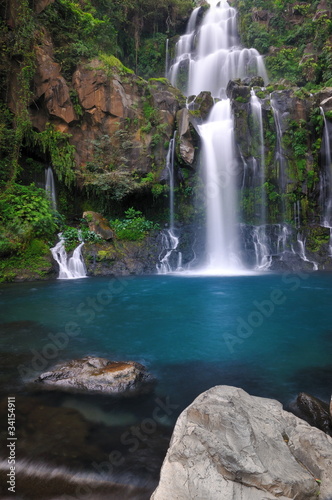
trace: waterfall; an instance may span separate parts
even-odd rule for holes
[[[321,151],[321,155],[323,159],[323,168],[320,177],[320,202],[322,218],[322,226],[329,228],[330,232],[329,248],[328,255],[332,258],[332,159],[330,141],[330,136],[327,122],[323,108],[319,107],[324,121],[323,138]]]
[[[50,201],[53,210],[57,210],[56,194],[54,177],[52,168],[49,166],[45,171],[45,188],[46,194]]]
[[[199,126],[199,131],[203,145],[202,153],[205,178],[207,222],[207,238],[206,242],[207,260],[207,268],[213,272],[222,272],[233,271],[239,267],[236,209],[235,178],[236,169],[234,167],[234,129],[230,103],[229,99],[224,99],[215,104],[206,123]]]
[[[169,201],[170,199],[169,208],[170,215],[169,220],[170,231],[174,232],[174,162],[176,142],[176,132],[175,130],[173,137],[170,141],[167,155],[166,160],[166,168],[168,173],[169,185]]]
[[[313,265],[313,270],[316,271],[318,270],[318,265],[316,262],[312,261],[309,260],[306,255],[305,248],[305,242],[302,238],[300,234],[298,234],[297,242],[299,247],[299,255],[302,260],[309,263]]]
[[[157,270],[159,274],[167,274],[171,272],[182,270],[182,254],[177,249],[179,242],[179,238],[175,235],[174,222],[174,162],[176,142],[176,130],[173,137],[170,142],[166,159],[166,167],[169,183],[169,229],[163,231],[162,236],[162,251],[159,257],[159,262],[157,265]]]
[[[323,159],[323,170],[321,174],[321,187],[320,191],[321,195],[321,207],[323,218],[323,225],[326,227],[332,227],[332,160],[331,153],[330,138],[328,126],[323,108],[320,108],[323,118],[324,122],[323,137],[321,154]]]
[[[197,31],[197,18],[200,8],[196,8],[193,12],[188,23],[186,34],[181,37],[176,46],[176,58],[170,69],[169,76],[171,83],[175,86],[181,87],[186,95],[197,95],[202,91],[210,91],[214,97],[224,97],[227,85],[230,80],[259,74],[267,84],[268,79],[262,56],[255,49],[240,48],[237,31],[237,11],[224,0],[218,1],[209,1],[210,6],[199,29]],[[184,74],[187,75],[188,84],[184,88],[181,82]],[[195,46],[197,41],[197,50]]]
[[[286,194],[286,178],[287,162],[282,145],[282,138],[283,134],[282,127],[282,120],[283,116],[278,108],[278,104],[277,99],[271,98],[271,106],[275,122],[277,138],[276,151],[276,155],[275,159],[278,170],[277,175],[279,180],[279,184],[281,193],[281,222],[285,222],[285,207],[284,194]]]
[[[58,263],[59,267],[59,274],[58,279],[75,279],[87,277],[85,264],[83,258],[81,251],[84,242],[81,242],[75,249],[72,256],[68,260],[68,257],[65,248],[65,242],[62,237],[62,233],[58,233],[59,241],[51,250],[54,260]]]
[[[260,224],[265,226],[266,222],[266,193],[264,184],[265,182],[265,149],[264,145],[263,122],[261,102],[256,95],[254,89],[252,89],[250,103],[251,111],[253,118],[253,124],[254,132],[258,132],[259,145],[258,149],[259,161],[259,170],[258,175],[255,176],[256,184],[260,188],[260,192],[259,207],[258,206],[259,214]]]
[[[203,142],[202,165],[206,182],[206,216],[207,220],[206,251],[207,255],[205,271],[220,273],[234,272],[243,266],[239,257],[236,184],[237,168],[235,159],[234,136],[234,127],[230,100],[226,98],[226,87],[231,79],[261,75],[266,83],[268,80],[262,57],[255,49],[240,48],[237,31],[237,11],[224,0],[209,1],[210,7],[198,27],[198,8],[193,11],[188,24],[186,34],[179,38],[176,48],[176,57],[170,68],[169,77],[173,85],[181,87],[186,95],[197,95],[202,91],[210,91],[214,98],[222,98],[214,106],[206,122],[198,127]],[[187,78],[187,85],[181,84]]]
[[[196,7],[193,11],[188,22],[186,31],[185,35],[181,36],[179,40],[176,45],[176,56],[174,61],[169,70],[167,69],[167,75],[169,79],[173,86],[180,88],[187,95],[187,87],[183,88],[183,83],[180,78],[183,71],[185,72],[187,77],[187,75],[191,58],[191,52],[192,52],[198,13],[201,7]]]
[[[262,226],[257,226],[253,228],[253,240],[255,252],[256,263],[255,268],[258,270],[267,270],[271,267],[272,261],[271,249],[270,248],[267,240],[266,229],[265,225],[260,225]]]

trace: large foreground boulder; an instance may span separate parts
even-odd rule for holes
[[[180,416],[175,427],[171,442],[161,472],[160,483],[150,499],[155,500],[217,500],[266,500],[271,499],[332,500],[332,438],[290,413],[284,411],[281,404],[274,400],[254,397],[237,388],[226,386],[217,386],[200,395]]]
[[[131,361],[121,362],[113,361],[103,358],[88,356],[81,359],[74,360],[58,365],[51,371],[46,372],[40,375],[35,382],[44,386],[44,388],[62,390],[74,392],[96,392],[117,395],[126,395],[142,393],[150,390],[153,379],[144,366],[139,363]]]

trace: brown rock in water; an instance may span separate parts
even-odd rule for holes
[[[139,363],[131,361],[121,362],[113,361],[103,358],[88,356],[81,359],[73,360],[66,363],[57,365],[53,370],[41,374],[35,381],[36,383],[45,386],[43,388],[69,391],[74,392],[95,392],[113,395],[126,395],[144,393],[150,390],[153,377],[148,373],[146,368]]]
[[[105,218],[100,214],[96,212],[91,211],[87,211],[83,213],[83,217],[88,223],[89,230],[94,232],[100,236],[105,240],[109,240],[113,239],[114,235],[113,231],[112,231],[106,218]]]

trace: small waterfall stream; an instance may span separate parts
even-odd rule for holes
[[[156,265],[158,274],[166,274],[182,270],[182,254],[177,249],[179,242],[179,238],[175,235],[174,220],[174,189],[175,185],[174,176],[174,162],[176,142],[176,131],[170,142],[166,159],[166,168],[168,176],[169,186],[169,229],[162,231],[162,251],[159,257],[159,263]]]
[[[62,233],[58,233],[59,242],[52,248],[50,250],[54,259],[57,263],[59,267],[59,274],[58,279],[75,279],[82,278],[87,276],[86,269],[81,250],[84,243],[83,241],[77,246],[70,258],[68,258],[65,246],[65,242],[62,237]],[[49,166],[45,171],[45,191],[50,200],[53,210],[57,210],[56,195],[54,177],[52,168]]]
[[[285,222],[285,207],[284,196],[286,192],[286,179],[287,161],[282,144],[283,131],[282,126],[283,115],[282,114],[278,107],[278,102],[276,98],[271,98],[271,106],[275,122],[277,136],[276,153],[275,161],[277,169],[278,169],[277,174],[281,197],[281,205],[280,210],[281,222]]]
[[[330,229],[329,252],[329,256],[332,256],[332,159],[330,141],[330,137],[328,125],[323,108],[321,106],[320,110],[324,121],[323,136],[322,147],[323,169],[320,180],[320,202],[322,218],[322,225]]]
[[[57,210],[56,192],[55,188],[55,184],[53,172],[53,171],[50,165],[45,171],[45,190],[48,198],[49,198],[53,210]]]
[[[68,259],[67,253],[65,249],[65,242],[62,236],[62,233],[58,233],[59,241],[51,250],[54,260],[58,263],[59,267],[59,274],[58,279],[77,279],[86,277],[87,275],[86,269],[82,254],[82,247],[85,243],[83,241],[76,247],[71,257]]]

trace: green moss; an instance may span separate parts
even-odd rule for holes
[[[102,69],[105,69],[108,74],[113,73],[111,72],[115,69],[121,73],[122,74],[134,74],[134,71],[124,66],[120,60],[114,56],[103,53],[99,53],[98,58],[99,56],[99,58],[103,64]]]
[[[327,245],[329,242],[330,237],[329,230],[328,228],[320,227],[314,227],[316,228],[311,228],[308,235],[307,236],[306,243],[306,247],[308,251],[313,252],[319,252],[322,248],[322,246]]]
[[[13,281],[16,279],[37,279],[44,278],[50,272],[52,267],[49,247],[44,241],[37,239],[33,239],[26,248],[21,250],[18,254],[0,260],[0,282],[8,282]]]

